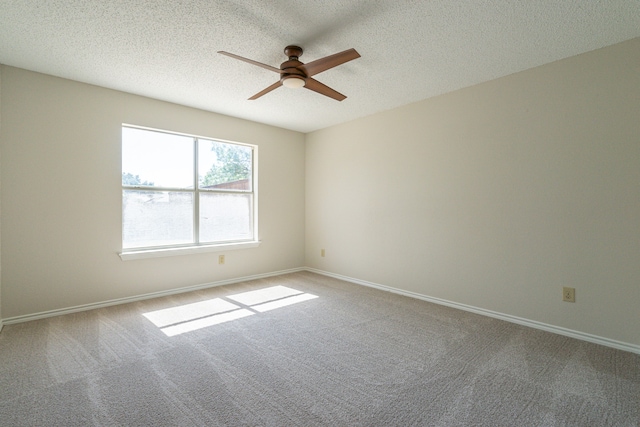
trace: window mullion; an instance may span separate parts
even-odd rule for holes
[[[198,183],[198,160],[199,156],[198,147],[198,139],[194,137],[193,141],[194,145],[194,182],[193,186],[194,192],[194,210],[193,214],[194,228],[194,234],[193,239],[194,243],[199,244],[199,230],[200,226],[199,222],[200,202]]]

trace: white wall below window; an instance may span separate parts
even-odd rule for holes
[[[304,262],[304,135],[299,133],[10,67],[2,65],[2,164],[2,315],[5,319],[134,296],[302,267]],[[252,144],[259,146],[258,182],[259,190],[259,247],[235,250],[225,253],[225,265],[218,265],[218,252],[162,258],[152,258],[123,262],[118,255],[121,250],[121,127],[125,123]]]
[[[620,44],[310,134],[306,137],[306,265],[311,268],[418,294],[640,346],[640,285],[640,72],[640,38]],[[576,287],[576,303],[561,302],[562,286]]]

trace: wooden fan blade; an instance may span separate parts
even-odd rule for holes
[[[312,78],[306,78],[305,88],[316,92],[334,99],[340,101],[345,100],[346,96],[340,93],[318,81]]]
[[[260,92],[249,98],[249,100],[254,100],[274,90],[282,85],[281,81],[279,81],[275,83],[266,88]]]
[[[217,53],[237,59],[266,69],[269,70],[279,73],[282,71],[278,68],[273,67],[269,65],[265,64],[246,58],[230,53],[223,51],[218,51]]]
[[[349,49],[342,52],[338,53],[298,66],[297,68],[302,70],[310,77],[347,62],[360,57],[360,54],[354,49]]]

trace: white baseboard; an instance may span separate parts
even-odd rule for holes
[[[523,318],[455,302],[428,296],[379,284],[349,277],[312,268],[306,268],[305,270],[311,272],[357,284],[382,290],[454,308],[510,322],[537,329],[543,330],[589,342],[630,352],[640,354],[640,346],[590,334]]]
[[[0,320],[0,331],[3,324],[7,325],[19,323],[51,317],[105,307],[172,295],[214,287],[270,277],[297,272],[306,270],[304,268],[296,268],[267,273],[224,280],[169,290],[144,294],[136,296],[116,299],[60,309],[53,310],[32,314],[7,318]]]
[[[574,338],[593,343],[634,353],[640,354],[640,346],[590,334],[523,318],[438,298],[428,296],[383,285],[308,267],[297,268],[229,279],[197,285],[117,299],[26,315],[0,319],[0,333],[4,325],[7,325],[94,309],[171,295],[269,277],[302,271],[307,271],[342,280],[352,283],[382,290],[482,315]]]

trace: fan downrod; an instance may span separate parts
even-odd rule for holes
[[[292,59],[298,59],[303,54],[303,50],[301,47],[297,46],[289,45],[291,46],[287,46],[284,50],[285,55],[291,60]]]

